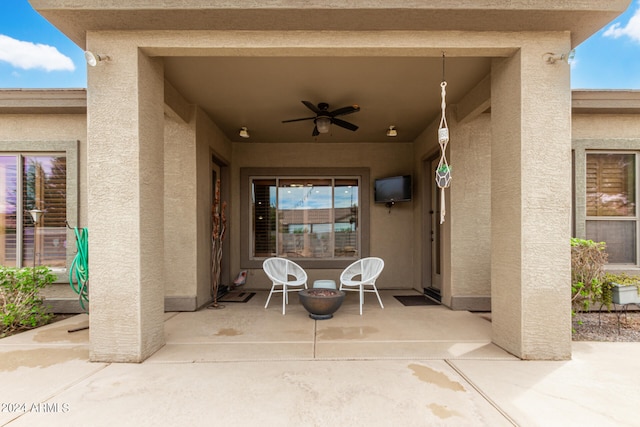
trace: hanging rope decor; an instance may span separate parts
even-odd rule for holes
[[[441,150],[441,154],[439,162],[435,172],[435,180],[437,185],[440,189],[440,224],[444,223],[446,211],[445,202],[445,188],[449,188],[451,181],[451,168],[447,162],[446,151],[449,140],[449,130],[447,126],[446,115],[446,89],[447,83],[445,79],[445,56],[443,52],[442,58],[443,72],[441,85],[441,106],[442,114],[438,131],[438,140]]]

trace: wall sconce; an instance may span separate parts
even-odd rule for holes
[[[331,120],[327,117],[318,117],[315,121],[316,126],[319,133],[323,134],[324,133],[328,133],[330,128]]]
[[[239,132],[239,136],[243,138],[249,138],[250,136],[247,127],[242,127]]]
[[[568,53],[557,54],[550,52],[544,53],[543,58],[547,64],[554,64],[559,61],[566,61],[570,65],[575,57],[575,48]]]
[[[397,135],[397,131],[395,128],[395,126],[391,125],[388,129],[386,133],[386,136],[389,137],[396,137]]]
[[[94,67],[100,62],[104,61],[108,61],[111,59],[108,55],[100,54],[94,54],[93,52],[89,51],[85,51],[84,53],[85,59],[88,65],[92,67]]]

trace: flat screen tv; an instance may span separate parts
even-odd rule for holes
[[[410,201],[412,197],[411,175],[405,175],[403,176],[397,176],[378,179],[374,180],[374,198],[376,203],[384,203],[392,206],[395,202]]]

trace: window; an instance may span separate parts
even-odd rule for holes
[[[13,267],[21,267],[37,265],[46,265],[55,270],[64,270],[66,266],[67,250],[67,231],[65,222],[67,218],[67,166],[65,153],[41,154],[30,153],[12,154],[0,154],[0,264]],[[40,209],[45,213],[36,226],[28,213],[31,209]]]
[[[632,152],[590,152],[586,156],[586,238],[596,241],[603,241],[607,243],[607,250],[609,257],[609,264],[637,264],[638,253],[637,249],[638,217],[636,206],[637,194],[637,154]]]
[[[242,267],[260,267],[263,259],[274,256],[288,257],[307,267],[324,268],[339,268],[368,253],[367,221],[362,221],[368,214],[368,209],[362,209],[363,203],[368,204],[369,192],[361,190],[368,187],[368,170],[314,169],[314,175],[303,169],[242,169],[242,204],[241,208],[248,231],[241,234]],[[269,176],[266,171],[279,173]]]
[[[272,256],[286,256],[292,258],[332,259],[336,257],[356,257],[358,252],[358,196],[359,182],[357,178],[253,178],[252,183],[252,214],[253,246],[252,257],[261,258]]]

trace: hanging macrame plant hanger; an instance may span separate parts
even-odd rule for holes
[[[446,89],[447,83],[445,79],[445,56],[443,52],[442,59],[442,67],[441,98],[441,118],[438,130],[438,140],[440,147],[440,159],[435,172],[435,180],[437,185],[440,190],[440,224],[444,223],[446,213],[445,196],[445,189],[449,187],[451,182],[451,169],[446,157],[446,151],[449,140],[449,130],[447,126],[446,115]]]

